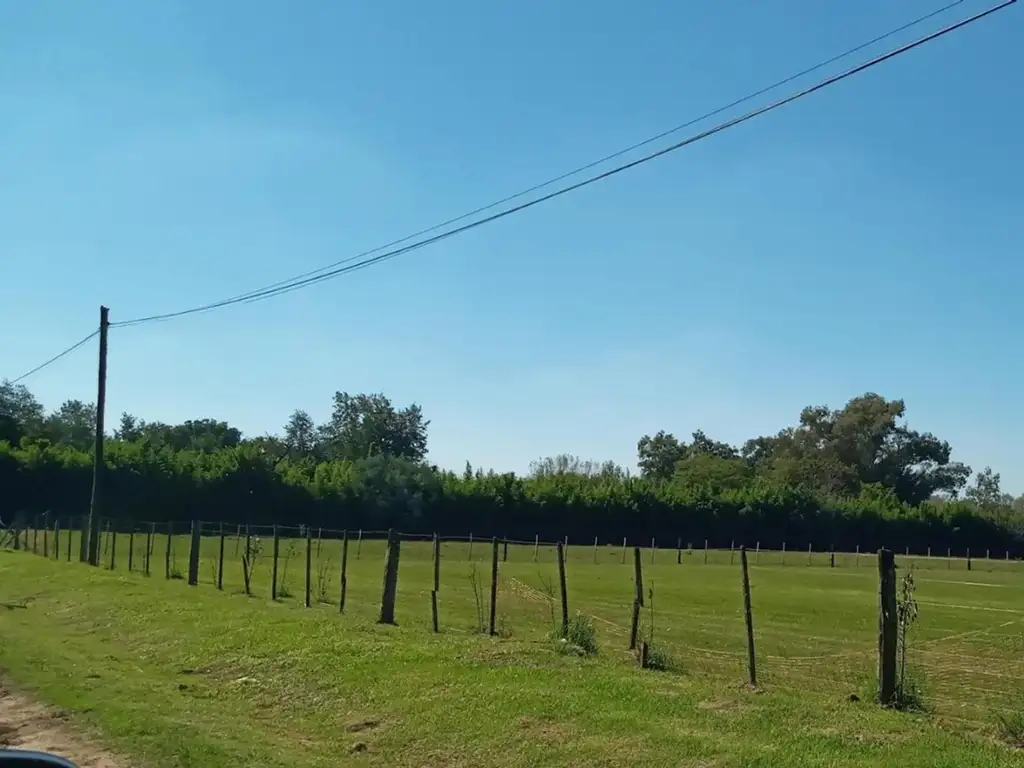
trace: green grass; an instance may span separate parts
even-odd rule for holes
[[[681,566],[673,549],[644,553],[644,588],[654,586],[653,644],[673,661],[671,672],[640,671],[627,649],[632,585],[632,560],[619,548],[589,546],[569,546],[567,569],[569,611],[590,617],[597,631],[597,655],[565,654],[550,637],[561,610],[546,597],[558,574],[553,547],[512,546],[500,569],[498,610],[501,638],[476,635],[477,612],[469,571],[475,564],[487,611],[491,542],[460,543],[446,542],[441,550],[440,635],[430,632],[430,542],[403,542],[395,627],[376,625],[382,579],[383,541],[350,542],[346,614],[338,615],[340,541],[312,542],[312,609],[304,609],[305,540],[296,541],[287,569],[287,599],[270,602],[271,540],[264,535],[250,598],[243,595],[242,542],[227,538],[223,593],[215,590],[218,539],[203,538],[199,587],[164,578],[165,537],[154,538],[150,577],[142,576],[146,536],[135,536],[134,573],[127,573],[128,536],[120,534],[114,572],[61,562],[25,553],[0,552],[0,602],[32,598],[27,608],[0,612],[0,663],[11,681],[71,715],[74,724],[147,766],[224,765],[558,765],[868,766],[896,760],[907,766],[1003,766],[1018,758],[998,742],[1000,720],[1012,717],[1024,695],[1024,564],[978,560],[968,574],[964,561],[926,560],[915,564],[921,615],[910,652],[914,676],[923,686],[932,716],[883,711],[863,699],[873,674],[877,626],[877,579],[872,556],[841,555],[830,569],[827,555],[786,554],[764,552],[751,558],[759,691],[744,688],[746,653],[738,563],[730,567],[730,552],[684,551]],[[173,567],[187,573],[188,537],[173,539]],[[323,573],[329,602],[317,604],[318,573]],[[642,612],[644,636],[650,635],[650,607]]]

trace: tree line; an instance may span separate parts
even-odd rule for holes
[[[428,422],[418,404],[398,408],[384,395],[337,392],[329,420],[319,425],[303,410],[293,412],[279,435],[248,437],[227,422],[205,418],[174,424],[149,422],[126,412],[106,442],[103,515],[118,521],[211,521],[414,532],[541,539],[662,541],[727,546],[733,541],[770,547],[813,545],[816,549],[887,546],[1024,553],[1024,500],[1001,492],[999,475],[988,468],[978,473],[951,458],[950,444],[905,424],[905,403],[868,393],[835,410],[816,405],[804,409],[793,427],[734,446],[711,439],[699,429],[686,440],[664,431],[638,439],[638,475],[610,462],[594,462],[563,454],[535,461],[526,475],[485,471],[467,464],[461,472],[440,469],[426,461]],[[0,518],[48,513],[66,518],[88,513],[96,407],[71,399],[49,414],[25,386],[0,383]]]

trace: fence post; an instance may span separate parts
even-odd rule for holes
[[[59,561],[60,557],[60,541],[59,537],[60,531],[60,522],[59,517],[54,520],[54,547],[53,549],[54,559]]]
[[[567,591],[563,542],[559,541],[557,544],[557,557],[559,576],[562,620],[561,635],[565,639],[568,635],[568,616]]]
[[[811,566],[812,562],[812,543],[809,543],[808,548],[808,566]]]
[[[128,570],[130,574],[133,570],[134,558],[134,544],[135,526],[132,524],[129,536]]]
[[[508,545],[509,543],[507,535],[503,539],[503,546],[502,561],[507,563],[508,555]]]
[[[782,565],[784,568],[785,564],[786,546],[785,542],[784,541],[782,544]]]
[[[80,530],[79,553],[79,562],[88,562],[89,539],[91,532],[87,515],[81,515],[79,523]]]
[[[347,588],[347,576],[348,546],[349,542],[347,529],[343,530],[342,545],[342,554],[341,563],[339,613],[343,614],[345,605]]]
[[[322,526],[318,527],[317,546],[317,557],[319,561],[321,555],[322,541]]]
[[[708,562],[708,541],[706,538],[704,541],[704,564],[706,565]]]
[[[74,524],[73,517],[71,517],[68,522],[67,537],[67,562],[72,562],[72,540],[73,538],[72,533],[74,529]]]
[[[859,567],[860,547],[858,543],[856,546],[856,552],[855,567]]]
[[[191,537],[189,559],[188,582],[189,586],[196,586],[198,582],[200,554],[201,532],[201,522],[193,520],[191,526]]]
[[[217,590],[223,590],[224,561],[225,549],[225,527],[222,521],[219,526],[219,549],[218,556],[217,579]]]
[[[155,522],[151,522],[149,530],[147,531],[146,548],[144,563],[144,572],[146,576],[150,576],[150,566],[153,543],[153,539],[155,531]]]
[[[357,560],[361,558],[362,530],[363,529],[358,529],[357,539],[356,556]]]
[[[468,560],[472,561],[473,544],[474,542],[472,533],[469,533],[469,537]]]
[[[752,612],[747,555],[745,546],[741,546],[740,551],[745,618],[747,642],[749,681],[752,688],[757,688],[756,669],[756,663]]]
[[[378,623],[394,624],[395,603],[397,590],[398,570],[400,554],[400,539],[395,534],[393,529],[388,530],[384,580],[382,592],[382,599]]]
[[[278,579],[279,557],[280,531],[276,522],[273,526],[272,561],[272,576],[271,595],[272,601],[277,601],[278,597]]]
[[[971,559],[970,548],[967,548],[966,553],[966,559],[967,571],[971,571],[972,567],[972,563]]]
[[[492,537],[492,552],[491,573],[490,596],[489,629],[489,634],[493,637],[496,633],[496,609],[498,578],[498,567],[499,557],[498,538]]]
[[[305,527],[306,539],[305,576],[305,608],[311,608],[311,570],[312,548],[311,529],[308,525]]]
[[[48,537],[50,512],[45,512],[43,519],[43,557],[49,557],[49,546]]]
[[[594,539],[593,560],[596,565],[598,561],[598,538],[596,535]]]
[[[533,560],[534,562],[538,562],[539,546],[539,534],[535,534],[535,544]]]
[[[433,559],[434,563],[433,572],[433,588],[431,594],[432,626],[435,633],[439,633],[439,623],[437,599],[439,587],[440,547],[440,541],[437,533],[435,531],[433,539]],[[506,551],[507,549],[507,540],[506,542]]]
[[[756,542],[755,558],[755,565],[759,564],[760,542],[758,542],[760,541]]]
[[[951,554],[951,547],[947,547],[947,570],[951,570],[951,563],[952,559]]]
[[[622,564],[625,564],[626,560],[627,537],[623,537],[622,554]]]
[[[879,703],[883,706],[888,706],[893,703],[896,693],[897,650],[897,613],[895,563],[893,551],[882,548],[878,553],[879,591],[878,681]]]
[[[40,522],[40,518],[37,514],[32,521],[32,550],[33,554],[38,554],[38,535]]]
[[[734,563],[735,541],[733,540],[730,545],[730,567]]]
[[[167,528],[167,537],[165,553],[165,572],[167,580],[171,578],[171,565],[173,541],[173,521],[168,521]]]
[[[635,650],[636,646],[639,627],[639,620],[640,610],[643,604],[642,566],[640,548],[636,547],[634,550],[634,599],[632,607],[629,650]]]
[[[117,530],[116,526],[112,532],[109,531],[109,522],[108,524],[108,530],[110,542],[110,555],[109,568],[111,571],[115,570],[116,564],[116,542]]]
[[[830,551],[830,568],[835,568],[835,545],[832,543]]]

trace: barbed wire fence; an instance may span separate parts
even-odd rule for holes
[[[104,520],[101,527],[101,567],[310,607],[323,606],[367,620],[394,620],[397,605],[402,622],[437,632],[494,635],[532,644],[565,636],[568,617],[585,616],[602,636],[602,653],[637,654],[643,664],[652,647],[675,660],[691,675],[798,692],[809,686],[860,700],[878,693],[879,613],[875,589],[851,581],[854,603],[833,605],[819,616],[800,601],[805,584],[777,583],[772,575],[810,570],[869,580],[879,563],[879,552],[844,552],[797,549],[764,550],[732,543],[728,549],[678,540],[663,548],[653,539],[640,546],[627,541],[520,540],[388,531],[190,521],[157,523]],[[918,553],[907,548],[892,556],[893,570],[928,572],[933,580],[943,581],[942,571],[952,572],[948,583],[965,595],[962,603],[922,602],[926,617],[911,649],[913,673],[924,681],[928,700],[940,716],[982,728],[997,713],[1017,712],[1024,697],[1024,608],[1018,603],[988,604],[971,596],[995,585],[969,581],[964,572],[974,571],[1012,578],[1024,573],[1021,560],[968,552]],[[1,545],[70,563],[81,549],[81,522],[44,515],[26,525],[23,519],[0,529]],[[740,580],[687,577],[703,568],[755,574],[742,580],[753,596],[751,612],[742,611]]]

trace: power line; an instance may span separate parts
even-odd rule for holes
[[[99,334],[98,328],[87,336],[53,357],[22,375],[10,381],[9,384],[16,384],[59,360],[79,348]]]
[[[843,52],[695,118],[643,140],[518,192],[377,247],[331,263],[315,269],[230,298],[241,301],[252,295],[288,285],[296,281],[322,273],[344,264],[358,260],[453,224],[530,194],[658,141],[785,85],[942,14],[964,3],[967,0],[954,0],[946,5]]]
[[[576,183],[470,223],[403,247],[326,271],[322,269],[303,277],[279,283],[245,294],[189,309],[137,318],[111,325],[126,326],[164,320],[194,314],[240,303],[248,303],[267,299],[368,267],[506,217],[607,178],[677,150],[779,108],[937,39],[1012,5],[1017,0],[1004,0],[1004,2],[903,45],[769,104],[746,113],[669,146]]]

